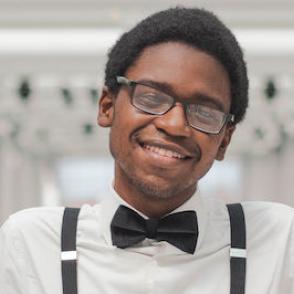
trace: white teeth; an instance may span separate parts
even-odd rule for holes
[[[144,149],[145,148],[149,150],[162,156],[173,158],[185,159],[184,158],[186,157],[174,151],[169,150],[158,147],[148,145],[144,145]]]

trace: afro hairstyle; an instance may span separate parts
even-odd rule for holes
[[[175,7],[154,14],[141,21],[133,28],[122,35],[109,52],[105,70],[105,84],[112,93],[116,95],[120,87],[116,80],[116,76],[123,76],[127,71],[136,61],[144,49],[150,46],[170,41],[181,42],[209,54],[218,60],[224,67],[229,74],[231,89],[231,106],[230,113],[235,116],[234,124],[241,121],[245,114],[248,103],[248,79],[246,65],[243,57],[243,53],[237,40],[230,30],[211,12],[203,9],[193,8]]]

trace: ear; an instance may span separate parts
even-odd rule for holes
[[[99,125],[103,127],[109,127],[112,125],[114,113],[114,103],[115,99],[114,97],[106,86],[104,86],[101,95],[99,102],[99,109],[97,119],[98,126]]]
[[[220,161],[224,159],[225,153],[229,144],[231,140],[232,135],[236,128],[236,126],[234,125],[227,125],[226,129],[225,130],[225,134],[219,147],[217,154],[216,159]]]

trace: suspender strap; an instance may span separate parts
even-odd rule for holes
[[[63,294],[77,294],[77,261],[76,240],[77,222],[80,209],[78,208],[65,208],[63,216],[62,230],[61,245],[62,250],[61,254],[62,266]]]
[[[227,206],[230,218],[231,232],[231,240],[230,259],[231,281],[231,287],[230,294],[245,294],[246,270],[246,230],[244,213],[241,204],[237,203],[235,204],[228,204]]]
[[[246,268],[246,231],[244,213],[241,204],[228,204],[227,206],[229,214],[231,227],[231,240],[230,259],[231,281],[231,287],[230,294],[245,294]],[[77,262],[76,239],[77,223],[80,210],[79,208],[65,208],[63,217],[61,242],[62,252],[61,251],[62,270],[63,294],[78,294],[77,287]]]

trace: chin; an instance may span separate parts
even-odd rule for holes
[[[134,176],[131,180],[132,184],[140,191],[149,198],[158,199],[170,199],[177,196],[185,190],[188,188],[182,185],[184,184],[179,185],[174,182],[172,184],[161,181],[149,181],[146,179],[142,179],[134,178]]]

